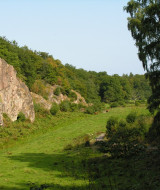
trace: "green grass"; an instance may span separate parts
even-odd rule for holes
[[[0,167],[1,165],[0,174],[0,189],[13,190],[26,190],[34,186],[40,187],[42,184],[46,184],[51,187],[46,189],[88,189],[89,185],[93,185],[89,181],[88,170],[86,171],[85,167],[82,167],[84,160],[101,156],[102,155],[89,148],[77,148],[69,150],[64,150],[68,145],[75,146],[87,135],[93,138],[96,134],[106,131],[106,122],[109,117],[113,115],[118,117],[123,118],[134,109],[141,114],[148,114],[148,111],[143,107],[136,108],[130,107],[125,108],[118,108],[110,109],[108,113],[96,115],[86,115],[82,113],[61,113],[56,116],[49,116],[46,118],[37,119],[34,124],[27,123],[22,124],[14,123],[11,128],[7,127],[13,132],[5,142],[5,138],[1,137],[4,142],[1,145],[1,150]],[[12,139],[12,135],[19,136],[19,132],[15,126],[19,127],[24,134],[16,139]],[[1,134],[3,135],[5,129],[1,129]]]

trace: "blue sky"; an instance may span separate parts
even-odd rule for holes
[[[55,59],[60,59],[63,64],[68,63],[73,65],[77,68],[82,68],[88,70],[101,71],[105,71],[109,74],[128,74],[131,72],[135,74],[142,74],[144,73],[141,62],[138,60],[137,51],[130,33],[127,28],[127,14],[123,11],[123,7],[127,4],[128,0],[13,0],[0,0],[0,21],[1,25],[0,36],[5,36],[9,40],[16,40],[20,46],[26,45],[33,50],[42,51],[52,54]]]

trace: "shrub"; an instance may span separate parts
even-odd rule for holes
[[[54,95],[59,96],[61,92],[60,87],[57,87],[54,92]]]
[[[62,86],[60,89],[60,90],[63,95],[65,95],[65,90]]]
[[[48,99],[48,92],[46,87],[43,81],[39,80],[36,80],[34,84],[32,85],[31,90],[33,92],[40,95],[45,99]]]
[[[110,137],[114,134],[112,133],[115,133],[117,128],[118,123],[118,119],[115,117],[112,116],[108,119],[106,127],[107,131],[107,136]]]
[[[67,97],[70,93],[71,92],[69,88],[66,88],[65,91],[65,95],[67,95]]]
[[[12,121],[11,120],[7,114],[5,113],[3,113],[3,125],[7,127],[11,124]]]
[[[26,119],[25,115],[21,112],[20,112],[17,117],[17,121],[19,121],[24,122]]]
[[[101,110],[105,109],[105,104],[103,103],[98,102],[94,103],[93,107],[95,112],[99,111],[103,111]]]
[[[60,110],[63,112],[71,111],[70,110],[71,105],[70,102],[68,100],[64,100],[66,101],[61,102],[60,106]]]
[[[126,121],[122,120],[120,120],[119,123],[119,127],[126,127],[127,125]]]
[[[132,112],[128,114],[126,118],[126,121],[129,123],[134,123],[137,117],[137,116],[136,112]]]
[[[71,103],[70,108],[73,113],[75,111],[78,110],[78,105],[74,103]]]
[[[79,102],[82,102],[82,99],[80,97]]]
[[[81,103],[78,104],[78,109],[85,108],[87,107]]]
[[[52,115],[56,115],[59,110],[59,105],[55,103],[53,103],[51,109],[50,108],[50,112]]]
[[[85,135],[84,138],[84,143],[85,147],[89,147],[90,145],[90,139],[89,135]]]
[[[49,114],[50,114],[49,110],[44,109],[40,104],[38,104],[34,103],[34,109],[36,113],[44,117],[48,115]]]
[[[60,89],[62,94],[65,95],[70,96],[68,95],[72,92],[71,91],[69,87],[61,87],[61,89]]]
[[[71,91],[70,91],[68,95],[69,98],[74,98],[72,99],[77,100],[77,94],[75,92]]]
[[[118,104],[119,105],[123,107],[127,106],[126,105],[124,101],[119,101]]]
[[[114,102],[110,104],[111,109],[112,108],[117,107],[120,105],[116,102]]]
[[[90,106],[86,108],[85,113],[90,114],[94,114],[95,112],[94,106]]]
[[[140,102],[139,101],[135,101],[135,106],[139,106],[140,104]]]

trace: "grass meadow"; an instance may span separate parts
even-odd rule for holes
[[[136,176],[136,171],[139,168],[143,170],[145,165],[141,163],[141,157],[136,161],[133,157],[128,163],[124,160],[110,159],[106,159],[104,154],[100,153],[93,147],[88,147],[83,144],[89,139],[94,140],[97,135],[106,131],[106,125],[107,119],[111,116],[115,116],[121,118],[125,118],[130,112],[134,110],[139,114],[145,115],[149,114],[148,110],[144,107],[120,107],[111,109],[106,113],[101,113],[97,115],[90,115],[82,113],[60,113],[56,116],[50,116],[38,118],[33,124],[28,123],[27,121],[23,123],[14,122],[10,127],[9,123],[6,128],[2,128],[0,132],[1,137],[0,164],[0,189],[5,190],[23,190],[60,189],[58,190],[67,189],[94,189],[119,190],[128,187],[130,183],[134,184],[138,179],[141,180],[142,176]],[[143,172],[137,174],[143,176]],[[148,177],[146,179],[151,176],[147,173]],[[144,158],[142,159],[146,161],[148,161]]]

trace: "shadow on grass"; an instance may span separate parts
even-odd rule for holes
[[[53,176],[60,179],[60,181],[64,178],[70,180],[68,184],[68,185],[63,186],[63,184],[43,184],[39,183],[34,184],[34,180],[29,186],[29,188],[33,190],[51,189],[68,190],[74,189],[75,190],[97,190],[108,189],[104,183],[102,179],[98,184],[95,183],[95,179],[100,178],[100,171],[98,168],[98,164],[96,168],[91,167],[91,165],[95,167],[96,166],[96,162],[89,162],[90,148],[84,148],[84,145],[77,150],[68,150],[58,154],[33,153],[24,153],[14,156],[8,156],[9,159],[28,163],[27,167],[34,168],[38,168],[44,171],[49,171],[47,172],[53,171]],[[28,184],[20,184],[23,186],[28,186]],[[79,180],[81,179],[82,183],[81,185]],[[77,185],[76,181],[77,179],[78,183]]]
[[[86,151],[84,153],[82,146],[80,149],[76,150],[65,151],[61,154],[30,153],[26,153],[20,154],[16,156],[9,156],[9,159],[28,163],[28,167],[41,169],[45,171],[56,171],[54,176],[61,179],[63,178],[67,179],[72,180],[69,184],[75,184],[75,185],[67,185],[63,186],[63,184],[41,184],[39,181],[39,184],[34,184],[34,182],[27,187],[31,190],[41,190],[45,189],[64,190],[72,190],[70,189],[79,190],[124,190],[128,189],[141,190],[143,189],[148,190],[159,190],[160,187],[159,182],[160,172],[160,168],[159,164],[160,158],[159,153],[155,153],[153,152],[140,154],[127,159],[123,158],[109,158],[104,155],[98,157],[89,154],[91,153],[90,149],[85,148]],[[80,187],[77,185],[75,180],[82,180],[83,182]],[[10,190],[10,188],[6,188],[6,190]]]
[[[0,186],[0,190],[22,190],[24,188],[11,187],[4,186]]]

